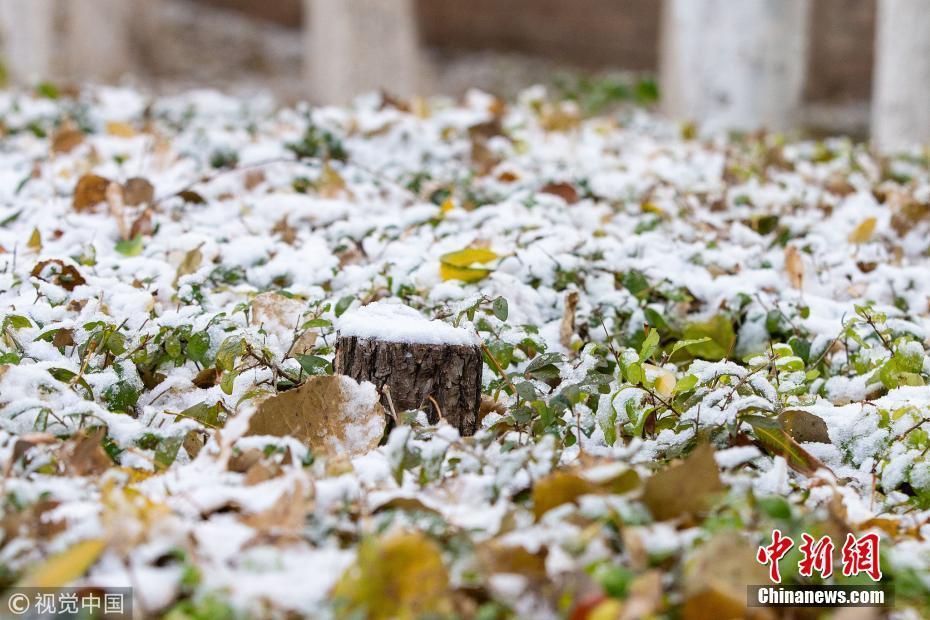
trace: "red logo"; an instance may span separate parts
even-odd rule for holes
[[[858,538],[849,532],[841,551],[842,571],[843,576],[854,576],[864,573],[874,581],[880,581],[882,576],[879,559],[879,548],[880,540],[877,534],[871,533]],[[833,555],[835,546],[829,535],[817,539],[804,532],[799,550],[803,557],[798,563],[800,576],[811,577],[816,571],[822,578],[829,578],[833,573]],[[761,564],[769,566],[769,578],[774,583],[781,583],[779,561],[794,547],[794,541],[776,528],[772,534],[772,543],[758,547],[756,559]]]

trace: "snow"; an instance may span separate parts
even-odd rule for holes
[[[444,345],[469,346],[479,345],[480,341],[473,329],[455,326],[440,320],[429,320],[415,309],[396,302],[381,300],[366,305],[347,313],[340,318],[337,325],[340,335],[344,337],[356,337],[362,339],[373,339],[391,342]]]

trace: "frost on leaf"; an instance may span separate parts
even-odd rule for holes
[[[264,400],[250,420],[249,435],[292,436],[308,444],[312,451],[332,456],[341,455],[355,456],[364,454],[377,446],[384,432],[386,418],[374,385],[367,382],[360,384],[345,375],[312,377],[298,388],[277,395]]]

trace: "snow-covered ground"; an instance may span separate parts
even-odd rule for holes
[[[745,583],[757,583],[755,552],[773,533],[881,534],[883,571],[901,618],[930,613],[930,364],[926,354],[930,312],[930,163],[926,152],[879,159],[846,139],[798,142],[777,135],[698,139],[694,132],[631,108],[609,117],[581,118],[576,107],[529,89],[511,106],[478,92],[461,102],[360,99],[353,108],[276,108],[269,99],[231,99],[205,90],[153,101],[126,89],[89,89],[74,97],[46,98],[0,93],[0,453],[4,471],[0,583],[70,583],[134,587],[136,610],[185,618],[280,614],[392,617],[403,609],[464,617],[557,617],[595,606],[603,613],[676,615],[725,604],[744,614]],[[472,439],[403,411],[381,446],[327,452],[296,438],[250,434],[250,417],[278,392],[330,371],[336,328],[372,330],[360,307],[377,300],[402,303],[448,326],[429,324],[428,341],[477,332],[486,349],[481,431]],[[386,332],[406,340],[419,323],[391,324],[414,315],[405,310],[381,312]],[[347,426],[363,397],[344,393]],[[781,565],[790,582],[804,582],[789,556]]]

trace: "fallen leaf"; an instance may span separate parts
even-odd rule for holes
[[[177,269],[175,281],[176,286],[178,281],[182,276],[194,274],[202,263],[203,255],[200,249],[200,244],[198,246],[186,252],[182,260]]]
[[[683,579],[684,603],[681,614],[683,620],[715,620],[722,618],[766,619],[775,617],[771,610],[747,606],[747,586],[770,583],[767,569],[755,560],[755,547],[737,533],[719,533],[699,547],[684,563]]]
[[[654,474],[645,481],[642,499],[656,520],[663,521],[686,515],[693,515],[706,511],[711,506],[716,494],[723,491],[724,487],[719,477],[719,470],[714,457],[714,449],[708,444],[702,444],[693,450],[686,459]]]
[[[301,322],[301,318],[306,308],[305,303],[284,296],[274,292],[268,292],[257,295],[250,303],[250,324],[264,329],[266,333],[274,335],[283,346],[290,347],[289,353],[293,355],[302,355],[314,347],[317,337],[317,332],[310,330],[298,331]]]
[[[74,265],[65,264],[62,260],[56,259],[38,262],[31,271],[31,276],[56,285],[61,287],[68,291],[72,291],[78,286],[86,284],[86,281]]]
[[[565,299],[563,312],[559,330],[560,338],[560,344],[567,349],[571,349],[572,341],[575,335],[575,317],[579,296],[578,291],[571,291],[566,294]]]
[[[127,206],[138,206],[147,204],[151,204],[154,200],[154,186],[147,179],[140,177],[132,177],[126,181],[123,187],[123,197],[124,201]]]
[[[803,261],[797,249],[794,245],[788,245],[784,250],[785,269],[792,287],[799,290],[803,287],[804,269]]]
[[[133,127],[129,123],[117,121],[107,121],[105,127],[107,134],[118,137],[127,138],[135,137],[136,133]]]
[[[67,585],[79,578],[96,562],[106,546],[106,541],[102,539],[90,539],[78,543],[64,551],[50,558],[27,574],[17,585],[23,587],[59,588]]]
[[[84,133],[77,129],[71,122],[62,125],[62,127],[53,135],[51,145],[51,152],[54,154],[65,154],[72,151],[83,143],[85,138]]]
[[[341,577],[332,590],[332,597],[338,601],[336,618],[364,617],[373,620],[391,619],[408,620],[429,616],[443,616],[451,613],[451,601],[449,595],[449,575],[443,563],[440,547],[424,534],[417,532],[395,534],[383,539],[367,538],[359,544],[356,562]]]
[[[317,182],[316,186],[320,195],[325,198],[336,198],[341,196],[347,192],[347,184],[341,175],[327,162],[325,162],[320,177]]]
[[[364,454],[377,446],[384,432],[386,420],[375,385],[367,382],[360,384],[350,377],[341,375],[311,377],[300,387],[265,399],[250,420],[249,435],[292,436],[308,444],[314,452],[331,455],[342,454],[353,456]]]
[[[37,253],[41,251],[43,247],[42,239],[41,234],[38,228],[34,228],[27,242],[27,247],[31,250]]]
[[[478,267],[474,265],[485,265],[499,258],[497,254],[486,248],[468,248],[460,251],[445,254],[440,257],[440,275],[443,280],[460,280],[466,282],[477,282],[488,276],[492,270],[488,268]]]
[[[574,502],[578,497],[596,492],[596,485],[577,474],[563,471],[555,471],[535,482],[532,492],[534,514],[537,520],[550,510],[566,503]]]
[[[848,239],[849,242],[855,244],[860,244],[867,243],[872,238],[878,220],[874,217],[869,217],[864,220],[849,234]]]
[[[312,504],[308,502],[302,485],[296,484],[293,490],[281,494],[275,502],[268,508],[256,513],[244,515],[239,519],[244,523],[262,533],[277,536],[296,536],[303,530],[307,514],[312,509]]]
[[[560,183],[549,183],[541,188],[540,193],[550,194],[560,197],[568,204],[574,204],[578,202],[579,198],[579,194],[573,185],[564,182]]]
[[[752,427],[756,438],[767,452],[774,456],[781,456],[785,458],[788,465],[800,473],[807,475],[811,475],[821,468],[830,471],[828,467],[801,447],[782,427],[778,420],[762,416],[746,416],[741,419]]]
[[[790,409],[782,412],[778,419],[782,426],[795,441],[802,442],[831,443],[826,423],[822,418],[807,411],[798,409]]]
[[[79,212],[86,211],[92,209],[97,205],[106,201],[107,195],[107,188],[109,187],[110,181],[104,177],[93,174],[84,174],[78,181],[74,189],[72,207]]]
[[[104,450],[101,443],[106,434],[106,428],[99,427],[92,433],[81,431],[65,442],[59,450],[59,461],[64,467],[67,474],[73,476],[92,476],[104,473],[113,466],[113,462]]]

